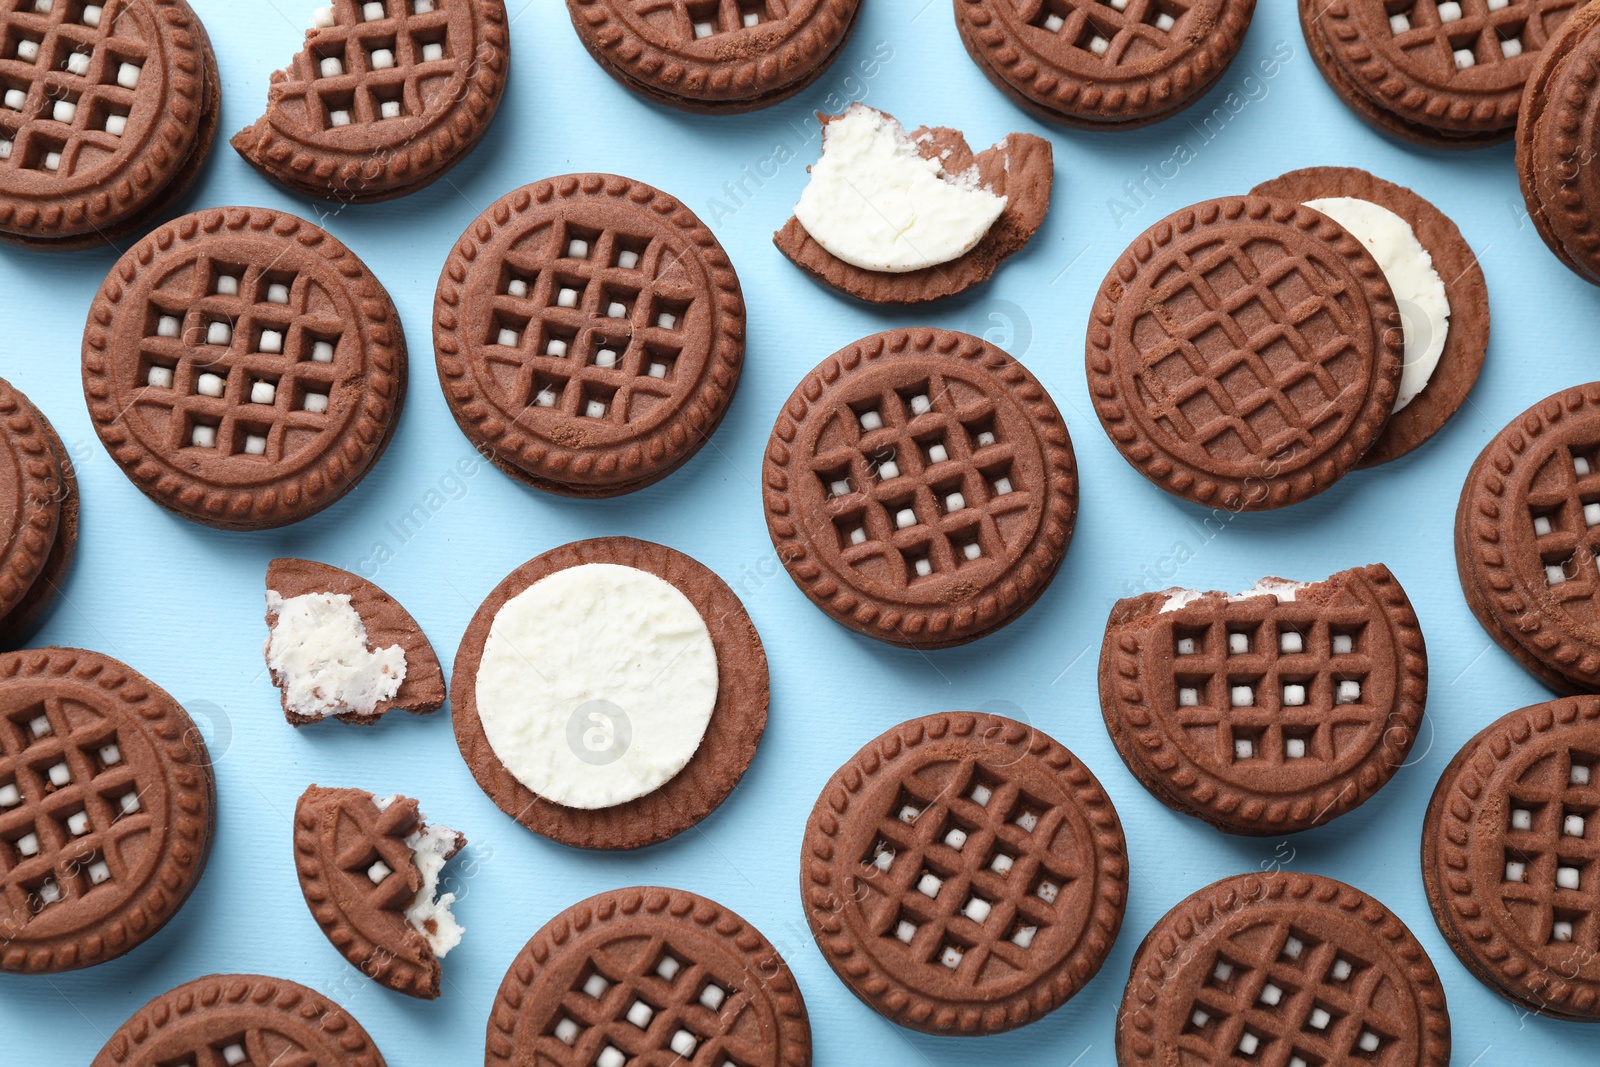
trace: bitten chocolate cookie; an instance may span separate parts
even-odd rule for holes
[[[661,842],[700,822],[727,798],[748,768],[766,725],[769,696],[767,660],[759,637],[736,594],[705,566],[670,548],[629,538],[601,538],[556,547],[515,570],[490,593],[469,624],[455,661],[450,698],[457,743],[478,784],[503,811],[534,832],[578,848],[626,850]]]
[[[814,82],[834,62],[854,28],[863,0],[655,0],[642,4],[632,0],[566,0],[578,38],[602,69],[631,91],[654,102],[685,111],[713,114],[741,113],[771,106],[795,95]]]
[[[571,496],[607,497],[645,488],[681,467],[710,439],[729,407],[743,368],[746,312],[735,270],[710,230],[681,202],[647,185],[614,175],[578,174],[553,178],[515,190],[495,203],[469,227],[446,262],[438,287],[434,312],[434,340],[440,381],[455,420],[468,439],[502,471],[535,488]]]
[[[801,890],[812,934],[839,978],[868,1006],[900,1025],[935,1034],[982,1035],[1014,1029],[1043,1017],[1077,994],[1103,965],[1120,928],[1126,904],[1128,867],[1123,834],[1115,809],[1091,772],[1059,743],[1029,726],[993,715],[953,712],[913,720],[890,730],[858,752],[825,786],[807,823],[801,858]]]
[[[485,1056],[486,1067],[518,1067],[532,1063],[574,1067],[620,1067],[627,1063],[737,1064],[764,1067],[809,1067],[812,1061],[809,1019],[800,990],[782,956],[753,926],[720,904],[681,890],[637,886],[605,893],[576,904],[548,922],[526,945],[510,966],[490,1013]]]
[[[842,115],[822,116],[823,151],[790,221],[774,235],[774,243],[790,260],[826,285],[866,302],[915,304],[963,292],[987,280],[1001,263],[1026,245],[1043,223],[1053,186],[1053,153],[1047,139],[1014,132],[990,149],[974,154],[959,130],[921,127],[908,135],[894,117],[856,103]]]
[[[231,140],[236,152],[267,177],[305,195],[343,202],[370,202],[403,196],[432,184],[476,147],[493,121],[503,95],[511,54],[503,0],[335,0],[315,13],[302,50],[287,69],[273,73],[266,114]]]
[[[90,651],[50,648],[0,654],[0,972],[55,973],[98,964],[130,952],[158,932],[182,907],[205,869],[215,826],[215,786],[206,747],[193,722],[171,697],[124,664]]]
[[[188,190],[214,144],[221,107],[221,86],[211,45],[201,20],[183,0],[14,0],[0,8],[0,241],[36,249],[75,249],[116,242],[145,233]]]
[[[312,990],[287,980],[253,975],[210,975],[185,984],[152,1000],[119,1029],[92,1062],[91,1067],[148,1067],[152,1065],[290,1065],[309,1067],[385,1067],[383,1056],[358,1022],[343,1009]]]
[[[1301,831],[1327,822],[1369,800],[1403,766],[1423,716],[1427,685],[1426,649],[1414,612],[1402,587],[1382,564],[1337,573],[1321,583],[1301,583],[1268,578],[1239,595],[1173,590],[1120,600],[1111,612],[1100,658],[1099,687],[1107,730],[1131,773],[1165,805],[1231,833],[1265,835]]]
[[[0,378],[0,515],[7,517],[0,541],[0,647],[20,643],[41,623],[72,563],[78,534],[79,502],[76,478],[64,446],[48,420],[11,384]]]
[[[443,866],[467,844],[464,835],[440,826],[427,826],[415,800],[397,796],[378,797],[358,789],[328,789],[312,785],[301,797],[296,808],[294,838],[295,859],[302,895],[326,937],[364,975],[399,993],[430,1000],[440,996],[441,959],[460,943],[464,931],[450,912],[456,895],[438,892]]]
[[[1044,119],[1086,129],[1109,130],[1137,128],[1169,117],[1188,107],[1217,82],[1235,58],[1253,15],[1256,0],[1037,0],[1020,4],[1012,0],[954,0],[956,25],[969,55],[992,82],[1015,102]]]
[[[1464,746],[1442,774],[1426,813],[1422,842],[1422,878],[1439,931],[1468,970],[1490,989],[1543,1015],[1600,1022],[1600,912],[1595,895],[1600,876],[1593,861],[1600,827],[1600,698],[1583,697],[1544,703],[1514,711],[1488,726]]]
[[[447,698],[442,670],[428,639],[411,615],[378,586],[354,574],[323,564],[301,559],[275,559],[267,571],[267,637],[264,654],[288,721],[298,727],[333,716],[346,723],[371,724],[393,709],[424,715],[438,710]]]
[[[978,338],[951,331],[916,329],[874,334],[832,355],[802,380],[780,414],[767,448],[762,479],[769,534],[792,579],[816,605],[847,629],[894,644],[930,649],[972,642],[1006,625],[1032,606],[1054,578],[1071,540],[1079,495],[1075,459],[1064,421],[1041,384],[1015,358]]]
[[[1118,1067],[1162,1067],[1177,1063],[1265,1063],[1297,1067],[1354,1067],[1376,1063],[1392,1067],[1448,1067],[1452,1033],[1444,992],[1430,958],[1403,922],[1376,900],[1337,880],[1312,874],[1275,872],[1228,877],[1192,894],[1157,923],[1137,951],[1117,1022],[1116,1049]]]
[[[1513,135],[1523,90],[1540,53],[1581,0],[1321,0],[1299,0],[1300,19],[1308,48],[1327,82],[1352,111],[1376,129],[1409,142],[1431,148],[1474,148],[1506,141]]]
[[[158,504],[196,522],[225,529],[258,529],[288,525],[327,508],[355,486],[385,450],[397,423],[406,384],[406,347],[400,319],[384,288],[355,255],[325,231],[290,214],[255,208],[218,208],[184,216],[145,238],[120,258],[94,299],[83,340],[83,382],[91,418],[104,446],[138,488]]]
[[[1203,505],[1244,512],[1288,506],[1320,493],[1357,465],[1384,432],[1402,376],[1403,330],[1394,297],[1381,268],[1358,239],[1329,216],[1291,201],[1259,197],[1229,197],[1185,208],[1145,231],[1112,268],[1096,297],[1088,328],[1086,361],[1090,394],[1102,426],[1131,465],[1165,491]]]

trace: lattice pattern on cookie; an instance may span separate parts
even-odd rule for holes
[[[277,1067],[282,1064],[310,1064],[316,1062],[306,1049],[291,1040],[275,1029],[252,1028],[236,1032],[194,1048],[188,1057],[162,1062],[164,1067],[213,1067]]]
[[[294,61],[291,78],[280,86],[279,108],[294,108],[299,100],[308,126],[323,130],[423,115],[441,94],[435,91],[458,74],[462,49],[471,50],[472,42],[451,40],[450,17],[438,0],[336,0],[317,25],[316,35]]]
[[[1195,4],[1195,0],[1043,0],[1032,22],[1034,26],[1071,41],[1076,48],[1101,58],[1107,66],[1118,66],[1143,62],[1186,43],[1179,22]]]
[[[1541,571],[1550,596],[1559,601],[1565,610],[1590,618],[1595,617],[1594,600],[1600,592],[1600,448],[1582,446],[1559,448],[1530,485],[1527,505]]]
[[[414,866],[414,851],[404,839],[418,827],[414,806],[397,802],[383,808],[360,793],[350,793],[338,802],[338,822],[333,841],[335,852],[331,859],[347,876],[348,887],[381,911],[402,912],[413,902],[416,894],[402,873]]]
[[[801,5],[802,0],[634,0],[634,12],[668,37],[682,43],[740,31],[787,18],[791,10]]]
[[[1560,19],[1574,6],[1575,0],[1390,0],[1385,6],[1394,47],[1409,59],[1446,77],[1477,66],[1497,64],[1543,48],[1559,27]]]
[[[1505,865],[1500,894],[1506,912],[1524,932],[1530,944],[1575,945],[1591,957],[1600,950],[1600,753],[1566,749],[1540,761],[1512,787],[1505,806],[1503,833]]]

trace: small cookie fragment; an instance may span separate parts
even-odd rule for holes
[[[1595,216],[1600,207],[1600,94],[1594,91],[1600,60],[1600,7],[1590,3],[1574,11],[1537,58],[1523,96],[1517,126],[1517,168],[1526,206],[1539,234],[1559,259],[1585,280],[1600,286],[1600,230]]]
[[[0,647],[18,644],[42,623],[74,559],[78,533],[79,500],[76,476],[65,448],[51,424],[26,396],[5,380],[0,378],[0,453],[6,456],[15,475],[0,483],[0,523],[4,528],[0,543]]]

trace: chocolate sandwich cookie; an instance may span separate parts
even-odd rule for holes
[[[393,709],[423,715],[439,710],[447,696],[441,666],[425,634],[409,613],[378,586],[354,574],[323,564],[301,559],[277,559],[270,562],[267,574],[267,623],[270,635],[263,649],[274,685],[278,687],[285,716],[296,727],[334,716],[344,723],[371,724]]]
[[[710,570],[682,553],[653,543],[618,537],[575,542],[549,551],[514,571],[492,591],[469,623],[455,661],[450,698],[457,743],[478,784],[503,811],[536,833],[575,847],[623,851],[661,842],[700,822],[727,798],[748,768],[765,728],[769,698],[767,662],[761,641],[736,594]]]
[[[79,499],[75,473],[62,442],[46,418],[11,384],[0,378],[0,515],[8,516],[4,536],[0,540],[0,647],[19,643],[37,627],[57,594],[74,557],[79,525]]]
[[[170,696],[123,664],[91,651],[50,648],[0,654],[0,972],[41,974],[84,968],[121,956],[148,940],[179,911],[203,873],[215,828],[215,786],[206,747],[192,720]]]
[[[810,181],[788,223],[774,235],[775,245],[792,261],[825,285],[867,302],[915,304],[955,294],[985,282],[1004,261],[1028,243],[1045,219],[1053,182],[1053,154],[1047,139],[1014,132],[990,149],[974,154],[959,130],[921,127],[908,135],[894,117],[856,103],[842,115],[822,116],[823,158],[810,169]]]
[[[302,893],[323,934],[362,974],[397,992],[426,1000],[440,996],[441,959],[460,943],[463,931],[450,911],[456,895],[438,892],[443,866],[467,844],[464,836],[452,830],[426,824],[415,800],[397,796],[378,797],[358,789],[328,789],[313,785],[302,795],[296,807],[294,837],[295,862]]]
[[[1116,1049],[1118,1067],[1166,1067],[1171,1064],[1265,1063],[1290,1067],[1354,1067],[1376,1063],[1391,1067],[1448,1067],[1452,1032],[1444,991],[1426,951],[1400,919],[1379,902],[1343,882],[1312,874],[1276,872],[1229,877],[1205,887],[1178,904],[1152,928],[1137,952],[1117,1020]]]
[[[406,195],[432,184],[476,147],[491,125],[503,95],[511,55],[503,0],[335,0],[315,13],[303,47],[287,69],[273,73],[266,114],[231,140],[236,152],[269,178],[301,194],[342,202],[372,202]]]
[[[1417,193],[1355,168],[1315,167],[1292,172],[1257,186],[1251,194],[1299,202],[1330,215],[1366,245],[1383,270],[1401,314],[1404,337],[1403,369],[1394,412],[1380,437],[1358,464],[1368,468],[1405,455],[1433,436],[1455,414],[1478,379],[1488,349],[1490,318],[1487,287],[1480,262],[1454,222]]]
[[[221,85],[211,44],[200,19],[184,0],[12,0],[0,7],[0,241],[36,249],[75,249],[116,242],[145,232],[187,191],[213,147],[221,106]]]
[[[856,25],[862,0],[656,0],[642,4],[630,0],[566,0],[577,36],[601,68],[631,91],[654,102],[685,111],[712,114],[742,113],[771,106],[795,95],[814,82],[835,60]]]
[[[576,173],[516,189],[494,204],[470,226],[448,258],[439,282],[434,311],[434,341],[440,382],[455,420],[469,440],[501,470],[534,488],[570,496],[608,497],[644,488],[677,470],[705,444],[726,414],[744,366],[745,306],[735,270],[710,230],[681,202],[643,183],[612,175]]]
[[[1211,200],[1176,212],[1141,235],[1111,269],[1095,300],[1088,329],[1086,357],[1090,395],[1102,425],[1123,456],[1150,481],[1176,496],[1207,506],[1247,512],[1288,506],[1322,492],[1359,463],[1382,435],[1393,408],[1402,374],[1403,328],[1392,292],[1378,263],[1357,238],[1327,215],[1288,200],[1251,196]]]
[[[930,649],[968,643],[999,629],[1028,610],[1053,580],[1071,540],[1077,509],[1078,486],[1074,454],[1064,421],[1045,389],[1019,361],[977,337],[951,331],[913,328],[872,335],[828,357],[801,382],[781,412],[766,450],[763,490],[769,534],[792,579],[815,604],[846,629],[897,645]]]
[[[1360,117],[1379,131],[1426,148],[1467,149],[1503,142],[1513,135],[1524,86],[1534,69],[1538,53],[1553,39],[1561,24],[1583,0],[1298,0],[1301,25],[1312,57],[1334,92]]]
[[[196,522],[225,529],[246,530],[285,526],[328,507],[356,485],[385,450],[397,423],[406,384],[406,346],[400,319],[384,288],[357,257],[330,234],[294,216],[264,208],[216,208],[182,217],[154,232],[122,255],[94,299],[83,340],[83,382],[91,418],[104,446],[138,488],[158,504]]]
[[[262,975],[207,975],[155,998],[119,1028],[92,1062],[91,1067],[148,1067],[152,1065],[293,1065],[297,1067],[385,1067],[384,1058],[360,1024],[343,1009],[312,990],[290,981]]]
[[[1516,159],[1521,186],[1530,217],[1544,241],[1561,260],[1587,281],[1600,286],[1600,232],[1595,215],[1600,203],[1600,77],[1600,6],[1590,3],[1574,11],[1540,55],[1525,88],[1518,120]]]
[[[1264,579],[1240,595],[1173,590],[1120,600],[1111,612],[1100,658],[1099,692],[1108,732],[1131,773],[1167,806],[1234,834],[1277,835],[1319,826],[1369,800],[1403,766],[1423,716],[1427,684],[1426,649],[1414,612],[1402,587],[1382,564],[1344,571],[1316,584]]]
[[[1428,899],[1442,935],[1469,971],[1494,992],[1543,1015],[1600,1022],[1600,910],[1595,893],[1600,877],[1593,861],[1600,832],[1600,698],[1579,697],[1540,704],[1514,711],[1488,726],[1464,746],[1443,772],[1427,810],[1422,838],[1422,875]]]
[[[1195,102],[1218,81],[1238,53],[1255,10],[1255,0],[1035,0],[954,0],[956,26],[969,55],[994,85],[1021,106],[1044,119],[1084,129],[1113,130],[1137,128],[1168,118]]]
[[[916,719],[893,728],[858,752],[825,786],[807,823],[801,858],[801,892],[812,934],[838,977],[869,1007],[900,1025],[935,1034],[980,1035],[1008,1031],[1044,1017],[1078,993],[1102,966],[1117,936],[1126,906],[1128,867],[1123,832],[1111,802],[1087,767],[1053,739],[1026,725],[993,715],[953,712]]]
[[[637,886],[601,894],[566,909],[537,932],[511,964],[491,1011],[485,1052],[485,1067],[518,1067],[534,1063],[556,1067],[621,1067],[626,1063],[740,1064],[755,1067],[809,1067],[812,1061],[810,1025],[800,989],[782,956],[755,928],[726,907],[683,890]]]

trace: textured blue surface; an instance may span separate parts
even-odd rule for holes
[[[1593,1060],[1593,1034],[1577,1026],[1523,1017],[1468,976],[1438,936],[1421,889],[1416,850],[1424,805],[1438,773],[1465,739],[1501,713],[1549,695],[1485,637],[1462,602],[1450,540],[1456,494],[1473,458],[1499,426],[1552,390],[1593,378],[1599,295],[1558,265],[1525,219],[1509,148],[1452,157],[1399,147],[1368,131],[1330,93],[1307,56],[1290,0],[1263,0],[1240,59],[1195,112],[1141,132],[1100,136],[1043,128],[1001,97],[964,55],[947,0],[871,0],[841,61],[801,98],[767,112],[730,119],[691,118],[643,104],[598,70],[576,40],[559,0],[511,0],[515,59],[506,104],[481,149],[430,190],[389,205],[332,212],[321,221],[371,265],[401,308],[413,355],[411,393],[393,448],[361,486],[328,512],[285,531],[247,535],[213,532],[169,516],[142,497],[101,451],[79,387],[78,350],[86,307],[114,256],[0,253],[0,285],[9,313],[0,369],[50,416],[77,462],[85,502],[80,559],[40,643],[88,646],[127,660],[195,713],[217,758],[222,820],[210,867],[195,896],[168,929],[129,957],[86,972],[48,978],[0,977],[0,1063],[86,1063],[124,1018],[155,995],[206,972],[251,971],[296,978],[349,1007],[398,1067],[477,1062],[495,989],[522,942],[562,907],[597,891],[638,882],[682,886],[719,899],[759,925],[796,969],[813,1016],[817,1063],[1112,1065],[1114,1017],[1135,945],[1182,896],[1221,876],[1273,865],[1340,876],[1375,895],[1403,917],[1431,953],[1447,986],[1459,1065]],[[1309,164],[1357,164],[1417,189],[1456,219],[1485,262],[1496,322],[1488,365],[1467,406],[1421,451],[1281,514],[1246,515],[1207,531],[1198,510],[1156,491],[1121,460],[1095,422],[1083,379],[1082,338],[1092,294],[1111,262],[1140,230],[1171,210]],[[478,601],[513,566],[573,538],[625,533],[664,541],[707,563],[738,589],[765,640],[773,665],[771,727],[745,783],[703,826],[639,855],[584,855],[553,845],[513,824],[476,787],[457,753],[447,715],[392,720],[370,730],[286,727],[261,663],[263,573],[270,557],[296,553],[372,574],[419,618],[447,664]],[[1100,976],[1070,1006],[1022,1032],[976,1043],[911,1035],[874,1016],[836,981],[807,933],[796,886],[803,821],[823,781],[862,744],[901,719],[953,707],[987,707],[1025,718],[1067,744],[1099,774],[1126,824],[1133,888],[1123,935]],[[710,446],[670,480],[620,501],[565,501],[531,493],[475,459],[445,409],[431,360],[430,311],[437,274],[452,242],[480,210],[516,184],[579,169],[622,172],[677,194],[712,224],[740,272],[752,316],[745,378],[729,418]],[[923,656],[848,635],[814,610],[778,568],[761,516],[758,466],[772,419],[797,380],[826,354],[874,330],[915,323],[987,332],[1040,376],[1068,418],[1083,472],[1082,521],[1060,578],[1023,620],[973,647]],[[1232,840],[1161,808],[1124,770],[1097,710],[1095,663],[1107,611],[1119,595],[1173,584],[1240,589],[1265,572],[1305,579],[1380,559],[1397,573],[1417,607],[1432,656],[1428,722],[1411,762],[1374,801],[1330,826],[1282,841]],[[810,111],[864,98],[909,122],[956,126],[984,145],[1016,129],[1048,135],[1057,149],[1053,210],[1039,237],[983,290],[918,312],[868,310],[811,285],[771,245],[818,149]],[[309,782],[405,792],[473,841],[454,873],[467,940],[447,961],[444,998],[420,1005],[362,980],[320,936],[295,886],[289,815]],[[200,1],[225,80],[224,135],[255,119],[270,75],[297,47],[311,0]],[[221,142],[199,185],[197,205],[260,204],[317,218],[328,210],[269,186]],[[428,521],[401,526],[419,504]]]

